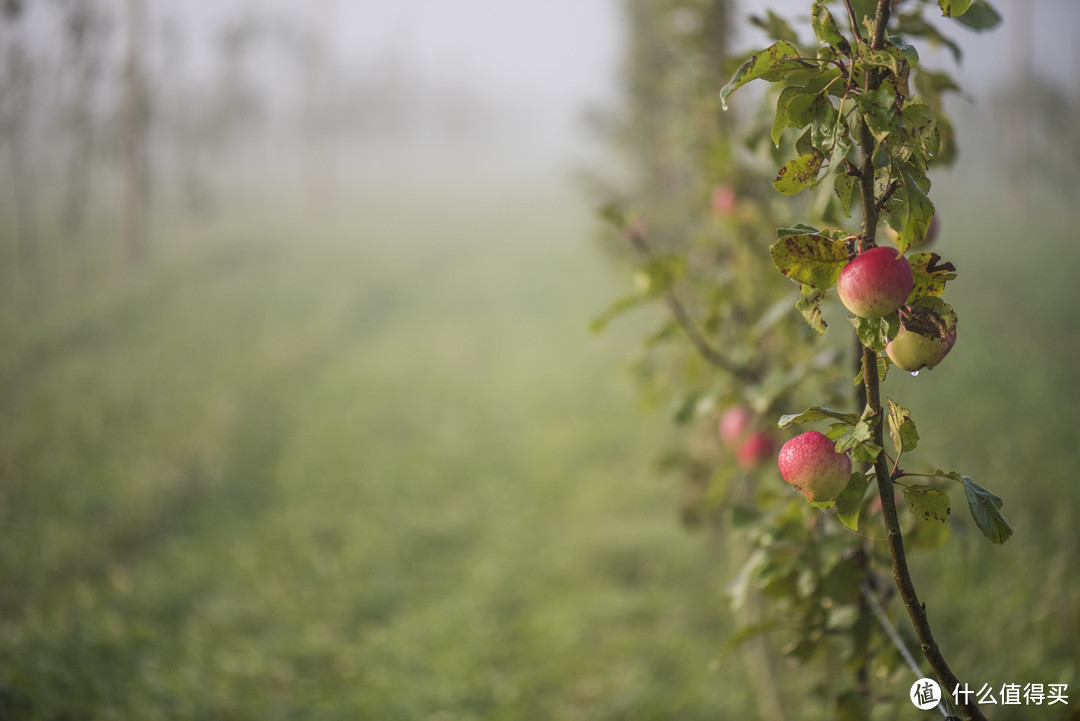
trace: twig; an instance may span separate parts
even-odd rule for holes
[[[708,362],[746,382],[753,382],[757,380],[755,374],[746,367],[736,363],[709,343],[688,313],[675,291],[670,288],[663,293],[664,300],[674,318],[699,354]],[[647,243],[644,234],[639,228],[630,227],[624,230],[624,235],[633,248],[645,258],[652,258],[653,254]]]
[[[883,608],[868,584],[864,582],[861,586],[862,596],[883,629],[903,659],[911,669],[917,678],[923,678],[924,675],[910,651],[889,619]],[[937,707],[947,719],[948,711],[944,708],[944,703],[940,702]]]
[[[847,10],[852,32],[857,42],[862,43],[863,39],[860,32],[856,15],[852,6],[850,0],[844,0]]]

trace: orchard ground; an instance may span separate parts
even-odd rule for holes
[[[655,318],[645,313],[620,318],[599,338],[587,334],[587,321],[632,284],[614,273],[592,241],[595,225],[579,190],[546,182],[479,186],[445,183],[398,194],[367,187],[343,222],[169,224],[163,232],[170,248],[143,274],[72,292],[28,317],[10,307],[2,318],[0,480],[0,717],[16,719],[705,719],[749,717],[751,706],[737,656],[719,657],[731,628],[722,594],[735,571],[726,549],[683,531],[676,518],[676,484],[652,466],[670,431],[667,417],[641,412],[622,364]],[[954,490],[952,512],[968,541],[910,561],[932,620],[957,672],[977,683],[1070,683],[1080,703],[1075,639],[1080,635],[1080,543],[1075,532],[1075,424],[1070,421],[1080,390],[1076,364],[1080,307],[1072,275],[1080,252],[1067,242],[1070,217],[1047,211],[1033,230],[982,213],[963,192],[944,190],[941,240],[961,272],[949,291],[960,318],[958,345],[940,367],[914,377],[894,370],[883,390],[912,408],[924,439],[914,458],[969,474],[1002,496],[1016,535],[1000,549],[983,542]],[[777,665],[790,706],[826,718],[790,667]],[[1018,234],[1044,242],[1010,243]]]

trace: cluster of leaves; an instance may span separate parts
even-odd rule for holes
[[[862,187],[861,202],[875,206],[863,209],[863,217],[889,224],[901,255],[925,241],[934,213],[927,170],[940,161],[943,142],[952,147],[952,132],[940,106],[940,90],[957,86],[946,74],[918,71],[919,53],[902,34],[887,34],[870,16],[862,16],[863,29],[860,33],[854,12],[850,13],[852,39],[846,37],[827,5],[819,0],[812,5],[812,28],[819,46],[811,54],[795,46],[795,33],[779,16],[769,16],[776,42],[745,60],[720,92],[722,103],[737,89],[756,78],[779,84],[770,139],[777,146],[788,127],[802,131],[794,145],[795,156],[780,167],[772,186],[788,196],[831,181],[833,199],[847,219]],[[822,334],[826,328],[819,308],[853,254],[874,242],[875,226],[858,235],[800,225],[781,229],[770,251],[775,266],[783,275],[800,284],[802,297],[796,305],[811,328]],[[904,306],[928,308],[954,328],[956,312],[940,298],[949,280],[956,278],[956,268],[932,251],[909,256],[916,283]],[[871,465],[885,450],[872,441],[872,426],[882,420],[868,407],[860,414],[840,414],[826,434],[837,441],[837,451],[852,452],[854,459]],[[975,521],[987,537],[1000,544],[1012,533],[998,511],[1000,500],[964,477],[939,471],[934,476],[963,482]],[[881,379],[890,367],[884,348],[900,327],[900,310],[878,319],[853,318],[859,342],[875,351]],[[904,495],[914,516],[945,521],[948,507],[944,490],[908,484]],[[890,402],[889,429],[895,443],[894,478],[898,476],[901,453],[913,450],[918,436],[908,410]],[[964,18],[970,27],[982,28],[998,23],[998,14],[984,1],[959,3],[941,0],[943,15]],[[910,14],[899,18],[909,36],[942,37],[933,27]],[[868,479],[857,472],[843,498],[847,504],[860,503]],[[781,419],[781,426],[823,418],[818,408]],[[914,92],[922,85],[931,101],[926,103]],[[851,506],[840,510],[843,519],[853,519]],[[985,499],[993,497],[989,512]]]
[[[761,596],[770,601],[765,618],[755,613],[732,645],[765,631],[783,630],[787,653],[797,661],[836,655],[854,672],[855,683],[833,680],[836,717],[865,718],[870,676],[899,684],[903,665],[893,630],[873,622],[865,606],[888,601],[878,569],[890,566],[889,552],[879,540],[888,535],[880,495],[867,492],[883,466],[903,495],[902,533],[909,549],[934,549],[948,540],[949,486],[959,484],[977,525],[992,542],[1001,543],[1012,533],[1000,512],[1001,499],[961,474],[928,468],[925,473],[907,473],[900,458],[914,450],[920,437],[908,409],[888,398],[886,409],[872,409],[862,388],[865,368],[860,368],[852,390],[849,347],[827,337],[823,307],[842,270],[856,252],[875,245],[878,223],[891,227],[896,246],[912,265],[915,282],[908,306],[927,305],[955,326],[956,314],[940,297],[957,269],[934,252],[921,250],[934,214],[928,172],[957,158],[955,133],[942,105],[944,95],[960,88],[947,73],[922,67],[915,43],[944,44],[959,61],[960,47],[924,18],[930,4],[974,31],[993,27],[1001,19],[985,0],[898,0],[887,30],[875,24],[875,0],[846,0],[836,16],[823,0],[811,4],[813,43],[804,43],[789,23],[772,11],[751,19],[774,43],[728,66],[723,62],[727,3],[689,0],[631,0],[630,111],[615,132],[636,168],[639,187],[609,193],[604,214],[631,252],[637,291],[614,302],[593,324],[597,330],[628,309],[657,302],[668,309],[658,329],[647,335],[635,367],[647,396],[669,399],[674,420],[686,428],[685,443],[664,455],[664,467],[687,479],[686,518],[710,518],[748,538],[752,548],[732,589],[736,607],[754,605]],[[761,419],[780,417],[779,429],[827,420],[826,434],[863,466],[836,500],[813,505],[783,486],[773,464],[742,467],[716,438],[716,418],[725,407],[745,404]],[[874,351],[876,383],[891,367],[884,346],[896,334],[901,318],[895,313],[879,320],[853,319],[859,346]],[[755,79],[770,83],[762,112],[748,118],[725,111],[731,93]],[[811,408],[788,416],[785,410],[811,404]],[[856,412],[829,410],[854,405]],[[887,427],[891,449],[881,440]]]

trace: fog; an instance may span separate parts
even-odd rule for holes
[[[590,111],[617,109],[620,90],[622,31],[619,0],[557,1],[542,3],[467,0],[450,4],[431,0],[320,0],[296,5],[282,0],[165,2],[145,0],[145,16],[138,27],[152,166],[159,182],[153,191],[158,202],[203,203],[229,189],[251,189],[273,177],[278,184],[299,183],[309,194],[357,181],[482,171],[496,175],[544,168],[556,173],[595,158],[603,144],[584,121]],[[13,176],[32,170],[41,192],[64,193],[74,155],[95,167],[96,178],[110,178],[109,160],[121,146],[124,75],[134,6],[117,1],[11,3],[23,9],[0,26],[5,90],[0,94],[0,111],[9,145],[21,145],[17,163],[6,153],[3,193],[15,194]],[[1027,62],[1035,73],[1074,91],[1080,52],[1067,34],[1080,25],[1080,6],[1063,0],[1011,1],[998,4],[1006,23],[998,31],[980,34],[956,27],[948,29],[966,56],[959,67],[944,47],[923,51],[923,64],[954,70],[969,92],[956,111],[965,115],[1024,72]],[[736,45],[746,51],[766,40],[744,22]],[[779,0],[771,5],[791,18],[803,11],[799,0]],[[743,1],[740,18],[760,10]],[[310,190],[315,175],[323,178],[319,191]]]

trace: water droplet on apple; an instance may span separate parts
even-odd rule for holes
[[[915,371],[911,371],[910,374],[913,378],[914,377],[918,376],[920,371],[916,370]]]

